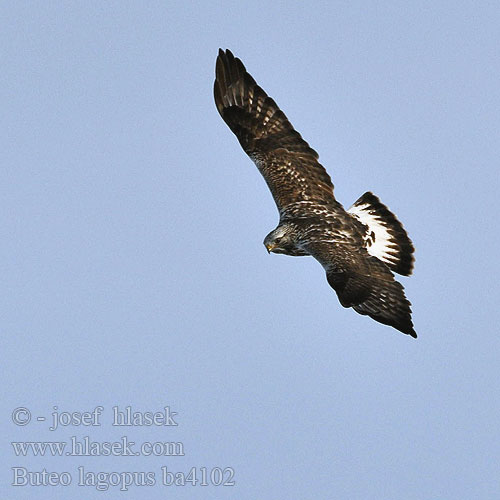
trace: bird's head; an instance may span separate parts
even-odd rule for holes
[[[286,224],[281,224],[275,229],[268,234],[264,240],[264,244],[269,254],[270,253],[295,254],[297,250],[297,230],[294,225]]]

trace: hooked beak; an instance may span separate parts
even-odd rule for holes
[[[268,244],[265,245],[265,246],[268,252],[269,255],[271,252],[275,247],[276,246],[270,243]]]

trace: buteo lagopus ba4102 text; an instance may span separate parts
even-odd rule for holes
[[[405,297],[403,286],[395,280],[392,271],[407,276],[412,273],[414,248],[401,223],[377,197],[370,192],[365,193],[346,211],[334,197],[332,180],[318,160],[318,155],[293,127],[273,99],[269,97],[246,70],[242,62],[229,51],[220,50],[217,58],[214,91],[215,102],[220,115],[237,137],[243,149],[255,163],[266,181],[279,211],[279,225],[265,237],[264,243],[268,251],[295,256],[313,256],[325,269],[328,282],[336,292],[341,304],[411,336],[417,337],[411,318],[410,302]]]

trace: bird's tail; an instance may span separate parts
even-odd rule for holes
[[[353,216],[367,226],[366,237],[367,250],[370,254],[385,263],[393,271],[406,276],[412,273],[414,258],[414,247],[403,226],[392,212],[371,192],[366,192],[358,199],[348,211]]]

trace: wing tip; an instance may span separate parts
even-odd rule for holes
[[[415,339],[418,337],[416,332],[412,324],[409,324],[411,325],[401,328],[396,328],[403,333],[410,336]]]
[[[241,60],[234,56],[231,50],[219,48],[218,54],[215,67],[215,74],[214,95],[219,112],[222,113],[223,109],[232,105],[242,106],[243,102],[243,97],[245,93],[244,86],[250,87],[256,83],[247,72]]]
[[[218,51],[217,62],[219,61],[227,67],[225,68],[229,68],[235,63],[239,66],[243,66],[243,64],[239,58],[235,57],[230,49],[225,49],[219,48]]]

